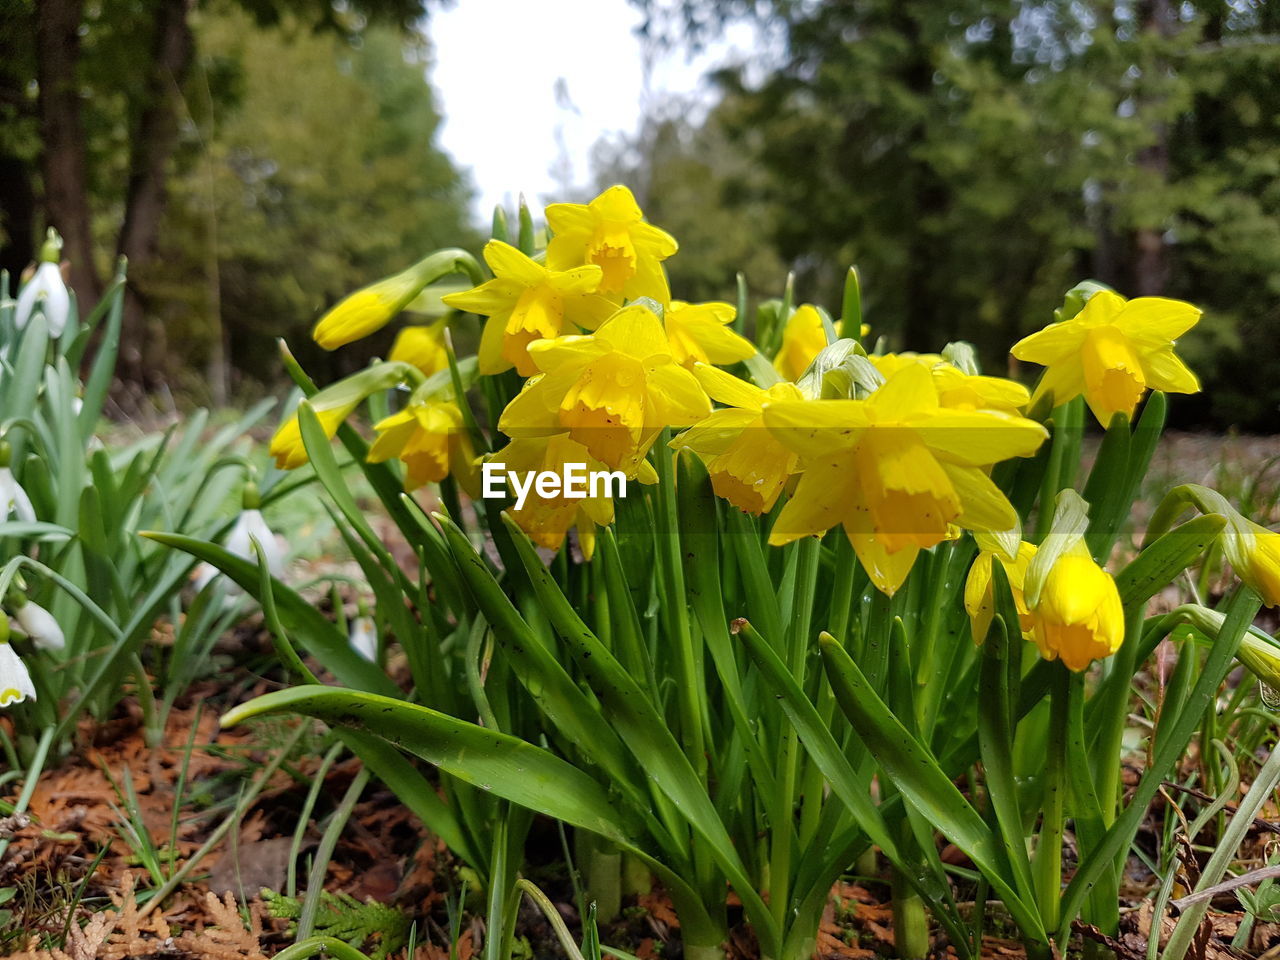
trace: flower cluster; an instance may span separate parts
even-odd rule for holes
[[[366,397],[390,387],[407,388],[407,397],[376,423],[369,461],[400,461],[406,490],[451,478],[474,495],[479,464],[486,460],[510,470],[554,470],[576,462],[652,485],[659,438],[702,459],[716,495],[747,514],[769,517],[767,541],[778,546],[840,527],[875,588],[891,597],[904,584],[920,553],[972,532],[982,547],[969,575],[964,598],[979,642],[992,621],[991,565],[1001,562],[1017,601],[1024,637],[1075,671],[1117,650],[1123,638],[1123,618],[1112,577],[1077,538],[1037,580],[1035,604],[1025,598],[1022,585],[1038,546],[1023,539],[1019,514],[992,473],[999,464],[1035,456],[1050,435],[1043,417],[1079,395],[1105,427],[1121,416],[1126,426],[1148,390],[1195,392],[1199,383],[1174,352],[1174,343],[1201,315],[1191,304],[1149,296],[1130,301],[1095,284],[1077,288],[1062,318],[1013,346],[1012,356],[1047,367],[1033,392],[1010,378],[980,375],[965,344],[934,354],[868,352],[861,318],[834,320],[815,304],[778,305],[774,327],[755,331],[770,355],[762,356],[732,304],[673,300],[664,264],[678,252],[677,240],[646,220],[630,189],[614,185],[587,204],[557,203],[545,209],[549,239],[542,250],[518,248],[496,236],[482,251],[489,274],[454,250],[448,268],[468,273],[473,286],[439,298],[452,315],[401,330],[389,360],[308,398],[328,438]],[[338,304],[316,327],[317,341],[329,348],[384,326],[441,273],[439,254]],[[597,527],[612,522],[615,508],[608,496],[572,499],[533,495],[510,515],[538,545],[557,550],[573,527],[588,559]],[[487,438],[470,415],[465,391],[477,376],[492,378],[485,397],[500,400],[494,434]],[[271,446],[281,468],[307,461],[296,415],[282,425]],[[482,318],[475,360],[454,357],[448,327],[468,312]],[[1265,581],[1272,566],[1240,562],[1254,580]],[[1277,535],[1257,527],[1260,558]]]

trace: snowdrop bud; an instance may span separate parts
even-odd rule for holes
[[[66,326],[70,308],[70,296],[62,277],[59,262],[62,243],[56,232],[50,229],[48,239],[42,250],[42,260],[32,278],[22,289],[18,297],[14,322],[16,329],[21,330],[27,325],[38,303],[47,321],[51,337],[59,337]]]
[[[50,612],[35,603],[27,600],[14,609],[14,617],[38,650],[49,651],[60,651],[65,650],[66,642],[62,629]]]
[[[349,635],[350,644],[355,651],[370,662],[376,662],[378,639],[375,621],[372,617],[365,615],[355,617],[352,622]]]

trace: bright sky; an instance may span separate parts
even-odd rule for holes
[[[510,211],[521,191],[534,205],[561,198],[567,186],[589,186],[591,148],[602,136],[634,133],[645,108],[666,94],[709,94],[702,78],[708,69],[729,59],[742,59],[754,44],[754,30],[744,25],[732,26],[724,39],[691,63],[680,50],[655,61],[646,80],[641,43],[634,31],[642,16],[627,0],[461,0],[451,8],[433,11],[428,26],[436,60],[430,76],[446,118],[439,141],[460,166],[470,169],[477,192],[475,217],[487,223],[495,203],[506,202]]]

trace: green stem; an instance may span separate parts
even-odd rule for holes
[[[312,957],[320,956],[336,958],[334,960],[369,960],[368,957],[346,943],[331,937],[314,937],[304,941],[296,943],[275,955],[277,960],[307,960]]]
[[[781,931],[786,929],[790,903],[791,864],[795,834],[794,814],[796,799],[796,788],[800,773],[800,747],[798,734],[792,723],[785,726],[781,773],[778,779],[772,819],[772,846],[769,871],[770,907]],[[812,604],[819,565],[821,543],[816,538],[806,538],[796,543],[797,563],[790,622],[787,635],[788,666],[792,677],[799,686],[804,687],[806,660],[812,624]]]
[[[368,767],[362,767],[352,782],[326,828],[316,852],[308,880],[308,889],[297,927],[297,939],[307,939],[312,935],[318,914],[327,870],[339,837],[371,776]]]
[[[1061,863],[1066,794],[1069,786],[1067,775],[1067,751],[1069,728],[1069,704],[1070,674],[1065,666],[1057,663],[1052,680],[1046,766],[1041,828],[1033,865],[1034,878],[1041,917],[1046,929],[1053,930],[1058,927],[1061,899]]]
[[[9,816],[17,816],[25,813],[29,805],[54,738],[56,728],[52,725],[44,728],[31,761],[27,768],[22,790]],[[0,859],[4,855],[12,839],[3,837],[0,841]]]
[[[896,953],[900,960],[924,960],[930,950],[930,941],[928,920],[923,900],[917,891],[912,888],[895,869],[892,879],[892,904],[894,937]]]

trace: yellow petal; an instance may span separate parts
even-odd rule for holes
[[[759,410],[767,400],[766,392],[753,384],[732,375],[709,364],[699,363],[694,365],[693,372],[707,394],[717,401],[732,407],[738,407]]]
[[[1191,329],[1200,319],[1202,312],[1192,304],[1182,301],[1159,297],[1140,297],[1128,302],[1112,321],[1128,338],[1143,346],[1152,347],[1167,346]]]
[[[698,381],[688,370],[672,362],[664,362],[652,367],[647,372],[647,386],[653,405],[655,419],[649,421],[660,426],[685,426],[700,421],[711,412],[710,402]]]
[[[873,419],[880,422],[901,420],[913,415],[935,412],[939,407],[937,391],[930,371],[920,364],[910,364],[888,378],[885,383],[871,394],[866,401]]]
[[[597,328],[595,335],[616,350],[641,361],[657,356],[670,356],[670,348],[661,322],[655,314],[642,304],[634,304],[621,309]]]
[[[874,535],[847,531],[849,539],[860,562],[877,589],[891,598],[901,586],[910,572],[919,553],[919,547],[909,546],[890,553]]]
[[[794,493],[781,511],[770,532],[769,541],[770,545],[781,545],[808,535],[819,535],[834,526],[845,522],[851,510],[861,505],[865,508],[862,492],[850,453],[826,458],[809,463]]]
[[[1012,355],[1020,360],[1049,366],[1077,352],[1088,330],[1071,321],[1065,321],[1051,324],[1043,329],[1020,340],[1011,349]]]
[[[512,280],[526,287],[539,285],[546,282],[548,272],[547,268],[537,263],[515,247],[495,238],[486,244],[483,252],[485,260],[498,278]]]
[[[453,309],[488,316],[510,311],[526,287],[512,279],[499,279],[490,280],[469,290],[445,295],[441,299],[443,303]]]
[[[1196,376],[1173,351],[1170,346],[1142,355],[1141,361],[1148,383],[1152,388],[1166,392],[1189,394],[1200,392],[1200,384]]]
[[[853,400],[817,400],[813,401],[768,402],[762,412],[764,424],[781,444],[805,457],[821,457],[837,450],[851,449],[859,440],[862,432],[869,424],[866,402]]]
[[[503,349],[506,321],[506,317],[502,315],[494,315],[485,321],[478,349],[478,369],[481,374],[495,375],[511,368],[512,364],[504,354]]]
[[[955,489],[961,504],[961,513],[955,522],[968,529],[992,532],[1008,530],[1018,523],[1018,515],[1004,494],[981,469],[942,463],[943,468]]]
[[[1026,418],[990,411],[971,411],[940,409],[936,413],[911,424],[911,428],[920,436],[931,450],[947,461],[968,466],[985,466],[1015,457],[1032,456],[1048,437],[1048,432],[1042,425]]]

